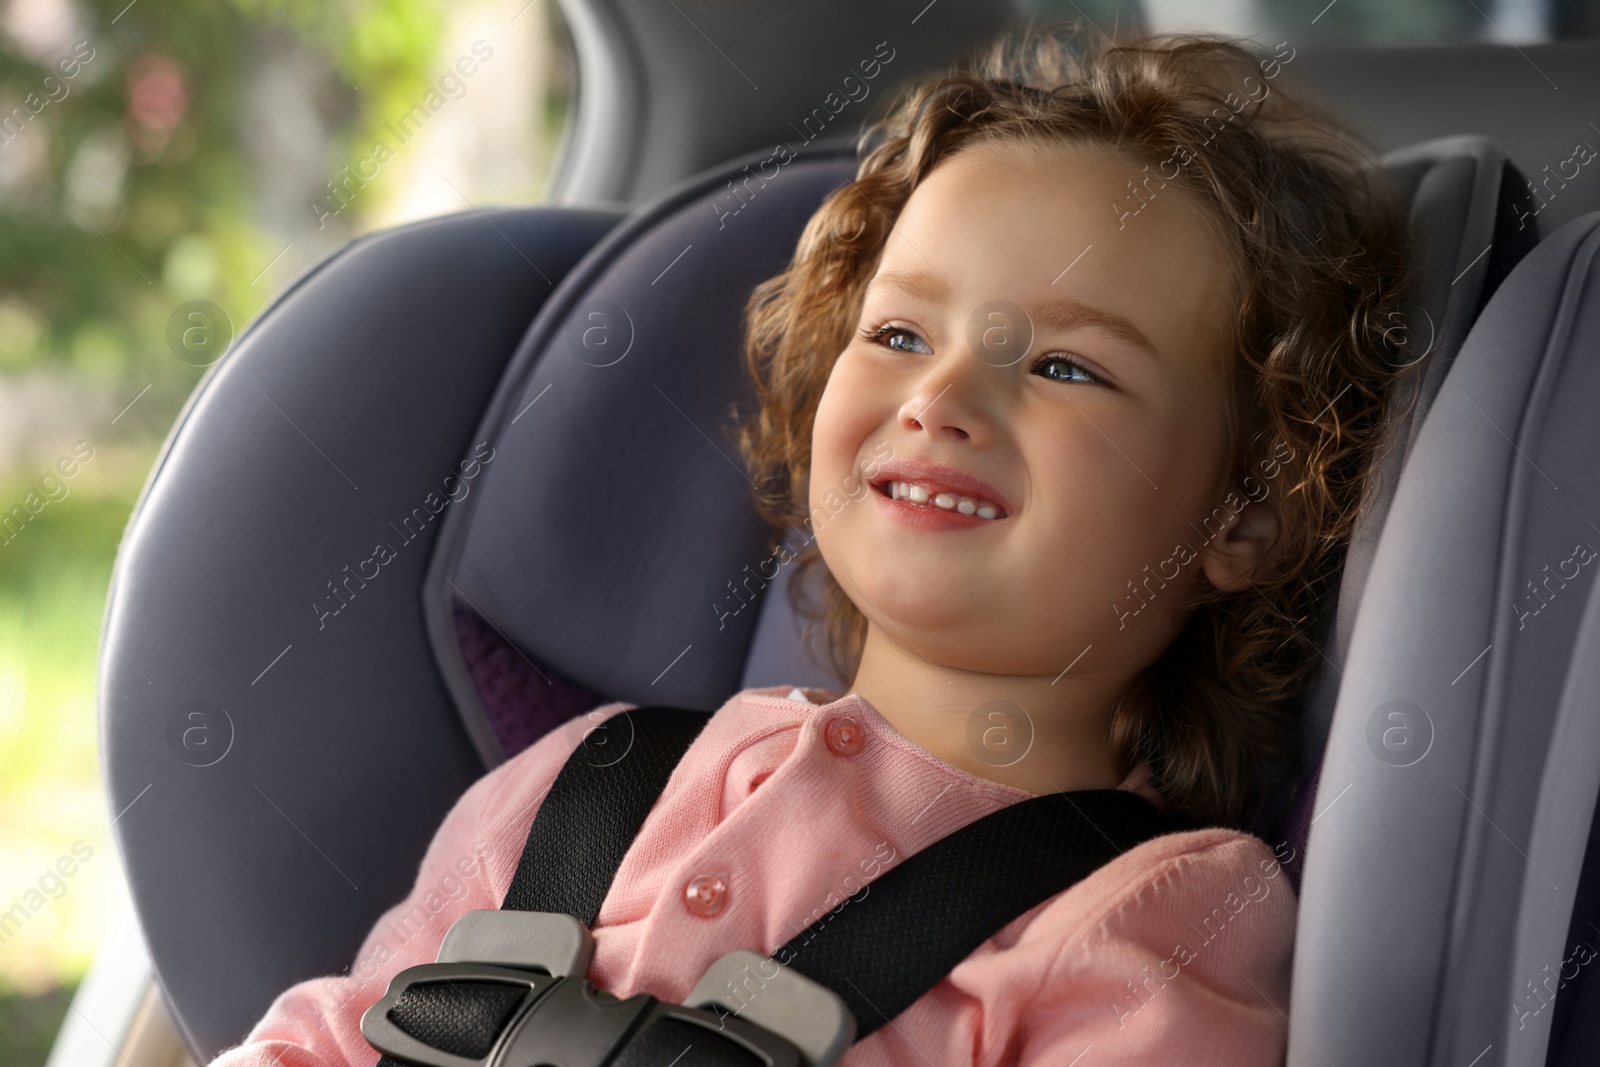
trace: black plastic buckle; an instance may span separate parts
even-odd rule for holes
[[[400,1061],[424,1067],[520,1067],[555,1063],[567,1067],[601,1067],[631,1060],[627,1048],[640,1040],[671,1062],[702,1042],[732,1044],[712,1059],[720,1064],[740,1058],[760,1067],[833,1067],[853,1040],[856,1022],[841,999],[823,986],[750,950],[735,950],[712,964],[689,997],[690,1006],[661,1001],[644,992],[623,1000],[598,989],[584,976],[593,955],[593,934],[573,915],[512,911],[471,911],[451,925],[435,963],[410,967],[393,976],[387,991],[361,1018],[361,1032],[375,1049]],[[463,983],[498,983],[520,994],[490,1048],[480,1056],[461,1055],[434,1047],[401,1028],[390,1015],[403,996],[428,996],[427,986]],[[777,969],[747,1001],[752,960]],[[702,1057],[684,1056],[679,1067],[690,1067]]]

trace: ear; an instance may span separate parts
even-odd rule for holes
[[[1256,564],[1276,540],[1277,524],[1275,514],[1262,504],[1250,501],[1201,551],[1202,569],[1207,579],[1218,589],[1231,592],[1248,588],[1251,572]]]

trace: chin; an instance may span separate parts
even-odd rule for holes
[[[915,637],[916,630],[957,644],[968,650],[972,643],[960,641],[959,634],[967,628],[988,630],[974,621],[981,615],[967,602],[937,595],[923,585],[913,582],[910,575],[891,575],[877,571],[874,577],[856,580],[859,589],[853,589],[848,582],[841,581],[841,585],[867,618],[876,622],[880,616],[884,617],[884,624],[891,634],[897,626],[926,650],[925,641]],[[871,603],[860,603],[863,597]]]

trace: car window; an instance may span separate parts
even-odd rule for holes
[[[1247,37],[1292,34],[1295,41],[1309,43],[1410,46],[1428,44],[1498,43],[1506,46],[1600,37],[1600,0],[1369,0],[1085,0],[1028,0],[1024,7],[1042,17],[1084,16],[1109,35],[1116,26],[1137,25],[1163,30],[1209,30]]]

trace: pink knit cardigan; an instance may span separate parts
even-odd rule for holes
[[[1148,840],[1008,923],[905,1011],[850,1048],[840,1067],[1058,1067],[1276,1066],[1284,1061],[1296,898],[1271,849],[1255,835],[1207,827]],[[587,976],[599,987],[624,998],[642,991],[680,1003],[710,964],[736,946],[772,953],[825,913],[848,906],[880,872],[968,823],[1032,794],[958,770],[905,738],[857,692],[816,705],[798,688],[777,686],[737,692],[717,711],[685,755],[622,864],[594,926],[596,952]],[[433,961],[448,926],[467,910],[499,908],[513,877],[532,819],[567,757],[591,726],[636,705],[614,702],[559,728],[470,786],[433,837],[411,893],[381,916],[346,973],[304,980],[279,995],[242,1044],[222,1052],[211,1067],[371,1067],[379,1057],[359,1031],[360,1018],[402,968]],[[1120,785],[1158,803],[1141,765]]]

